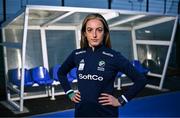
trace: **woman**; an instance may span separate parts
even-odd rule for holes
[[[135,70],[131,63],[118,52],[111,49],[110,37],[108,25],[105,19],[100,14],[91,14],[87,16],[84,20],[82,24],[81,35],[81,48],[74,50],[62,65],[58,72],[58,76],[61,84],[65,92],[68,96],[75,104],[75,117],[118,117],[118,107],[123,105],[129,101],[134,97],[145,87],[146,81],[145,77]],[[117,98],[113,96],[113,89],[114,81],[116,76],[119,71],[126,74],[130,78],[131,78],[134,83],[126,92]],[[69,71],[75,67],[77,67],[78,87],[78,92],[75,93],[71,88],[66,76]]]

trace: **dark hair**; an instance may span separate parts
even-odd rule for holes
[[[82,48],[86,48],[88,47],[88,43],[87,39],[85,35],[86,29],[86,25],[88,21],[92,19],[96,19],[100,20],[103,24],[104,28],[104,32],[103,45],[104,45],[108,48],[111,48],[110,36],[109,29],[107,22],[103,16],[97,13],[92,13],[94,14],[90,14],[87,16],[86,17],[83,22],[82,25],[81,34],[80,47]]]

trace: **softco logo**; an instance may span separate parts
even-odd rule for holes
[[[88,75],[79,74],[79,79],[91,80],[102,81],[103,81],[103,77],[96,75],[86,74]]]

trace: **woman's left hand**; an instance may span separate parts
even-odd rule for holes
[[[99,99],[99,103],[103,105],[110,105],[116,107],[120,106],[121,105],[118,100],[118,99],[111,95],[106,93],[101,93],[101,96],[97,99]]]

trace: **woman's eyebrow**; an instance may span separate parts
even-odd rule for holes
[[[96,27],[96,29],[100,28],[104,28],[102,27]],[[86,27],[89,28],[94,28],[92,27]]]

